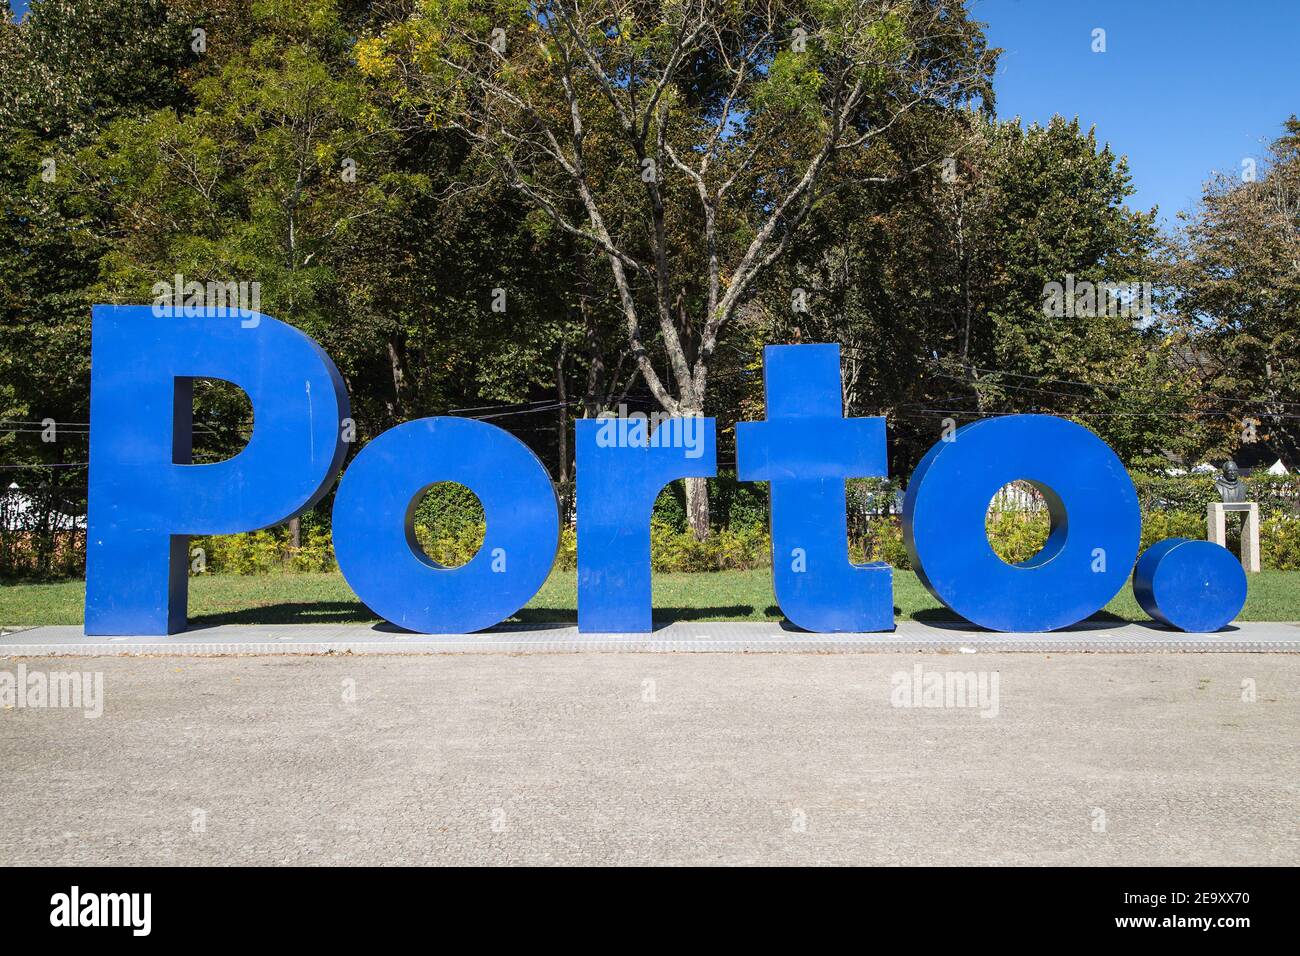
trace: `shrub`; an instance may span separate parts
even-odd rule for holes
[[[335,560],[331,533],[327,526],[317,525],[303,528],[300,538],[301,545],[298,549],[287,548],[288,569],[297,572],[322,572],[334,570],[337,566]]]
[[[879,517],[865,523],[866,533],[855,536],[851,534],[849,551],[850,559],[856,563],[883,562],[902,570],[911,570],[910,558],[905,547],[900,519],[896,517]]]
[[[421,498],[415,509],[414,520],[417,528],[422,528],[435,539],[455,539],[463,536],[468,529],[482,525],[485,520],[483,509],[476,495],[465,486],[450,482],[438,482],[431,486]]]
[[[734,473],[722,472],[715,478],[707,480],[710,499],[710,526],[713,531],[766,528],[768,523],[768,497],[765,483],[739,482]],[[656,498],[651,518],[676,531],[684,531],[688,527],[685,506],[684,482],[677,480],[666,486]]]
[[[190,544],[191,568],[209,573],[227,573],[249,575],[285,570],[288,563],[288,537],[285,529],[275,528],[234,535],[208,536],[193,538]]]
[[[758,528],[725,529],[715,532],[702,541],[696,539],[692,532],[678,531],[663,522],[651,521],[651,566],[655,572],[686,572],[728,570],[746,570],[768,566],[770,562],[770,540],[765,530]]]
[[[766,529],[768,525],[768,496],[766,483],[739,482],[733,473],[720,473],[718,479],[710,481],[711,505],[711,524],[717,529],[729,529],[736,531],[748,529]]]
[[[668,484],[658,495],[652,509],[652,525],[658,524],[674,532],[684,532],[687,526],[683,484],[679,481]]]
[[[556,561],[556,568],[568,571],[576,570],[577,565],[577,544],[576,531],[571,527],[562,527]]]
[[[652,512],[651,537],[652,567],[656,572],[689,572],[770,567],[771,549],[767,526],[767,486],[737,482],[732,474],[710,481],[712,534],[700,542],[687,530],[682,482],[674,482],[660,493]],[[302,515],[300,547],[292,548],[286,525],[239,535],[195,537],[191,543],[191,562],[195,548],[203,550],[203,569],[209,573],[258,574],[278,572],[320,572],[337,570],[327,510]],[[898,516],[898,485],[887,479],[852,479],[845,488],[850,558],[856,562],[881,561],[901,570],[911,569]],[[415,509],[416,537],[429,557],[442,564],[461,565],[481,548],[486,525],[478,498],[462,486],[442,482],[432,487]],[[1168,536],[1205,539],[1205,506],[1218,499],[1211,476],[1134,476],[1143,512],[1141,548]],[[1264,475],[1247,479],[1250,497],[1261,504],[1261,561],[1267,569],[1300,570],[1300,516],[1296,512],[1298,477]],[[47,578],[79,574],[84,566],[84,531],[54,536],[25,532],[0,533],[0,576]],[[1047,513],[1008,510],[991,513],[985,524],[993,549],[1011,563],[1026,560],[1040,549],[1048,530]],[[562,525],[556,568],[576,569],[576,532],[567,519]],[[1229,548],[1239,549],[1238,522],[1229,521]]]
[[[1001,559],[1009,564],[1016,564],[1030,559],[1041,550],[1047,539],[1050,528],[1050,518],[1046,511],[1027,512],[1007,511],[992,511],[986,517],[986,531],[991,546]]]
[[[0,579],[33,580],[55,580],[85,574],[85,531],[50,531],[0,530]]]
[[[415,531],[417,541],[429,559],[441,565],[452,567],[463,565],[472,559],[482,546],[485,537],[486,525],[481,521],[475,523],[462,525],[452,532],[436,535],[433,529],[417,523]]]
[[[1203,511],[1199,513],[1180,510],[1152,510],[1144,514],[1142,521],[1141,543],[1140,548],[1144,550],[1156,542],[1165,538],[1178,537],[1193,539],[1206,539],[1206,519]]]
[[[1212,475],[1195,475],[1173,476],[1134,474],[1133,478],[1144,516],[1161,511],[1175,511],[1199,513],[1203,519],[1209,504],[1220,500]],[[1300,504],[1300,476],[1278,476],[1259,474],[1245,479],[1248,499],[1259,503],[1262,516],[1276,514],[1296,514]]]
[[[1261,565],[1266,568],[1280,570],[1300,570],[1300,517],[1280,514],[1274,514],[1261,520]]]
[[[86,531],[77,528],[78,518],[85,514],[85,496],[72,487],[61,486],[56,476],[37,472],[29,475],[35,483],[22,488],[0,489],[0,579],[54,580],[84,574]],[[7,484],[11,477],[7,475],[4,480]]]
[[[1261,516],[1278,514],[1295,516],[1300,514],[1300,476],[1294,475],[1277,476],[1264,474],[1258,474],[1246,479],[1249,499],[1260,503]]]

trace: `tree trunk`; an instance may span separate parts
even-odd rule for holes
[[[288,527],[291,547],[295,550],[301,548],[301,521],[300,517],[296,516],[289,520]]]
[[[710,520],[707,478],[684,478],[687,520],[697,540],[703,540],[709,535]]]
[[[405,364],[403,358],[401,345],[395,335],[389,334],[386,342],[393,389],[393,401],[388,405],[391,417],[396,420],[400,420],[405,415]]]
[[[567,341],[562,339],[556,365],[556,384],[558,405],[557,435],[558,479],[561,483],[567,483],[569,479],[568,418],[568,408],[567,387],[565,377],[565,363],[567,355]]]

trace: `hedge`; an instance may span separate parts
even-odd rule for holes
[[[655,571],[702,571],[767,567],[770,563],[766,485],[740,482],[726,474],[711,482],[711,535],[699,542],[687,530],[681,482],[668,486],[659,497],[652,512],[652,565]],[[240,535],[193,538],[191,544],[192,572],[254,574],[276,571],[328,571],[336,568],[327,513],[310,512],[302,517],[300,547],[292,548],[286,526]],[[849,554],[856,561],[883,561],[903,570],[910,567],[897,514],[901,497],[897,485],[886,479],[854,479],[846,484]],[[415,509],[417,538],[431,559],[450,565],[463,564],[477,551],[483,539],[483,514],[477,498],[465,487],[442,482],[433,486]],[[1206,505],[1218,499],[1211,476],[1133,476],[1143,512],[1142,548],[1169,535],[1204,539]],[[1251,498],[1261,503],[1261,560],[1265,569],[1300,570],[1300,517],[1296,514],[1298,479],[1294,476],[1254,476],[1246,479]],[[997,512],[985,523],[994,549],[1007,561],[1023,561],[1036,552],[1046,538],[1048,518],[1044,512]],[[0,534],[1,576],[40,578],[30,532]],[[84,571],[84,544],[71,535],[56,548],[59,576],[76,576]],[[568,570],[576,565],[576,538],[571,518],[565,517],[557,565]],[[1239,523],[1229,520],[1229,548],[1238,549]],[[571,487],[559,489],[563,514],[570,515]]]
[[[1158,476],[1135,474],[1133,478],[1138,494],[1140,506],[1144,515],[1157,511],[1178,511],[1199,513],[1203,521],[1209,504],[1220,500],[1212,475]],[[1300,477],[1292,475],[1276,476],[1264,474],[1246,478],[1247,499],[1259,503],[1262,517],[1278,514],[1293,516],[1300,512]]]
[[[286,530],[279,528],[238,535],[196,538],[191,543],[192,571],[245,574],[334,570],[336,566],[329,536],[320,526],[304,529],[301,548],[291,548]],[[657,519],[651,523],[651,561],[655,572],[693,572],[754,569],[771,566],[771,546],[766,528],[719,529],[701,542],[692,534]],[[1049,531],[1047,514],[1005,512],[990,515],[986,523],[991,545],[1004,560],[1013,563],[1031,558],[1041,547]],[[847,553],[855,562],[882,561],[902,570],[910,569],[899,518],[888,516],[871,520],[867,534],[850,536]],[[1261,560],[1265,569],[1300,570],[1300,517],[1276,514],[1261,521]],[[485,527],[480,521],[437,536],[428,526],[417,525],[417,538],[429,558],[452,567],[469,561],[481,546]],[[1164,537],[1205,538],[1205,516],[1187,511],[1155,511],[1143,520],[1142,548]],[[562,529],[556,567],[567,571],[576,568],[576,531],[570,526]],[[1230,525],[1229,548],[1239,548],[1239,531]]]

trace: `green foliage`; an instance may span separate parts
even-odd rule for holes
[[[468,529],[476,530],[481,542],[485,518],[481,502],[466,486],[451,482],[439,482],[427,489],[417,503],[414,515],[414,523],[432,538],[457,538],[465,535]]]
[[[716,531],[727,529],[742,530],[753,528],[766,529],[768,522],[766,485],[739,481],[734,472],[720,472],[716,478],[707,480],[711,499],[710,520],[712,529]],[[666,486],[657,497],[653,509],[653,519],[667,527],[677,531],[685,530],[687,526],[684,486],[680,480]]]
[[[1055,118],[1041,127],[964,113],[918,118],[910,134],[926,144],[942,143],[952,159],[883,189],[846,187],[835,201],[818,206],[814,234],[764,292],[764,314],[770,318],[758,341],[839,341],[844,351],[844,397],[851,414],[890,413],[892,471],[905,474],[940,435],[946,417],[960,425],[982,415],[1009,412],[1048,412],[1075,418],[1097,432],[1132,466],[1167,465],[1164,453],[1190,454],[1204,444],[1191,411],[1194,389],[1178,366],[1175,343],[1115,310],[1054,316],[1043,304],[1050,283],[1138,283],[1154,281],[1157,235],[1153,214],[1132,211],[1125,203],[1133,192],[1126,162],[1076,121]],[[887,153],[863,168],[863,174],[888,170],[906,163],[906,157]],[[792,314],[789,289],[807,289],[807,313]]]
[[[1197,536],[1203,537],[1205,532],[1204,522],[1208,505],[1221,500],[1212,475],[1187,475],[1179,476],[1149,475],[1137,473],[1133,476],[1143,514],[1148,515],[1162,511],[1181,511],[1199,514],[1201,522],[1201,530]],[[1262,516],[1300,513],[1300,477],[1291,475],[1279,476],[1256,474],[1245,479],[1248,500],[1259,503]]]
[[[1047,539],[1050,525],[1046,511],[1033,512],[991,511],[986,518],[986,531],[991,547],[1001,559],[1009,564],[1016,564],[1030,559],[1040,551]]]
[[[416,524],[416,538],[425,554],[435,563],[448,567],[458,567],[469,562],[481,548],[484,540],[486,528],[481,522],[462,526],[453,531],[446,531],[436,536],[429,527]]]
[[[38,533],[27,531],[0,530],[0,580],[54,580],[83,575],[85,570],[85,532]]]
[[[1206,519],[1204,510],[1198,512],[1173,509],[1143,511],[1140,549],[1144,550],[1151,545],[1160,540],[1171,537],[1181,537],[1193,540],[1203,540],[1206,536]]]
[[[42,0],[32,6],[22,24],[0,23],[0,416],[8,420],[84,422],[88,419],[89,310],[100,257],[113,241],[92,207],[71,187],[80,177],[75,155],[116,119],[186,102],[188,94],[181,73],[193,59],[185,27],[161,0]],[[47,443],[0,431],[0,457],[6,462],[71,464],[85,460],[85,446],[66,439]],[[84,471],[65,466],[48,480],[65,488],[84,482]]]
[[[787,114],[794,121],[817,121],[820,111],[820,93],[826,77],[816,68],[816,62],[810,54],[782,50],[773,58],[765,81],[759,86],[754,95],[754,103],[758,108]]]
[[[289,548],[289,570],[302,573],[313,573],[330,571],[337,567],[334,555],[332,537],[328,528],[320,524],[311,524],[304,527],[299,548]]]
[[[1264,568],[1280,570],[1300,570],[1300,516],[1279,514],[1275,514],[1261,520],[1260,538],[1261,564]]]
[[[577,564],[577,538],[575,529],[571,527],[561,527],[559,546],[557,552],[555,567],[559,570],[568,571],[576,570]]]
[[[912,566],[905,545],[900,521],[895,518],[883,517],[873,519],[867,522],[865,532],[859,535],[851,535],[849,541],[849,549],[850,559],[858,563],[881,562],[888,564],[897,569],[910,570]]]
[[[730,570],[743,570],[770,565],[770,540],[764,530],[752,527],[738,530],[724,529],[713,533],[701,540],[688,531],[674,529],[659,522],[651,521],[651,564],[654,571],[700,572]]]
[[[1172,291],[1171,307],[1162,318],[1171,335],[1196,359],[1192,375],[1199,389],[1195,406],[1218,424],[1218,451],[1231,452],[1247,427],[1254,428],[1254,436],[1294,464],[1300,454],[1300,337],[1296,333],[1296,317],[1300,312],[1300,119],[1291,115],[1252,179],[1219,174],[1208,181],[1200,205],[1171,241],[1163,280]]]
[[[654,405],[648,372],[682,384],[669,344],[708,366],[707,413],[717,416],[721,461],[734,455],[733,421],[763,417],[760,351],[769,341],[841,342],[847,413],[889,415],[892,473],[905,476],[948,419],[1037,410],[1072,417],[1102,435],[1136,471],[1146,541],[1163,532],[1202,537],[1205,506],[1217,498],[1210,477],[1164,478],[1169,455],[1192,462],[1232,453],[1247,415],[1259,418],[1260,439],[1295,461],[1300,385],[1295,316],[1300,313],[1300,120],[1289,120],[1254,183],[1215,180],[1195,217],[1165,250],[1151,214],[1127,207],[1133,191],[1126,161],[1077,120],[1028,125],[991,119],[993,51],[963,5],[814,0],[768,7],[726,2],[676,71],[632,137],[612,100],[645,110],[693,7],[583,0],[572,6],[591,53],[563,68],[567,39],[536,18],[534,8],[505,0],[425,0],[394,5],[331,0],[40,0],[23,24],[0,23],[0,420],[88,422],[89,304],[151,301],[159,279],[258,281],[262,309],[313,334],[339,365],[351,395],[358,446],[391,424],[426,415],[552,399],[559,408],[492,419],[525,439],[559,478],[565,521],[559,561],[573,566],[571,422],[618,404]],[[710,482],[710,540],[690,536],[681,482],[666,487],[654,505],[656,567],[712,569],[766,564],[767,491],[724,472]],[[304,517],[298,548],[283,529],[199,541],[211,573],[333,568],[325,510]],[[86,438],[74,430],[53,443],[0,427],[0,461],[59,466],[16,473],[24,489],[84,502]],[[1044,288],[1071,275],[1077,282],[1162,282],[1161,322],[1045,313]],[[905,566],[893,481],[855,478],[845,489],[850,548],[857,557]],[[482,508],[466,490],[440,486],[416,510],[417,536],[435,559],[458,564],[482,542]],[[771,273],[738,278],[745,254],[820,148],[846,87],[866,90],[833,151],[805,214],[796,202],[773,223]],[[227,458],[247,440],[252,410],[233,386],[200,381],[195,395],[199,462]],[[77,538],[6,533],[0,540],[0,574],[79,574],[85,548]],[[1255,476],[1246,483],[1263,510],[1265,562],[1292,562],[1297,479]],[[583,181],[623,254],[644,268],[621,290],[569,169],[555,162],[542,128],[556,133],[562,156],[583,155]],[[989,530],[1007,560],[1024,559],[1042,530],[1042,517],[1000,515]],[[744,286],[732,319],[706,335],[714,280],[718,293]],[[574,142],[565,77],[588,123]],[[502,27],[511,55],[487,55],[484,43]],[[642,153],[660,158],[654,184],[640,178]],[[699,183],[660,152],[703,165]],[[791,313],[790,289],[806,290],[810,312]],[[920,88],[931,92],[917,108],[891,112]],[[195,51],[191,29],[207,29],[207,51]],[[628,342],[629,301],[638,321],[638,342]],[[719,198],[706,212],[698,185]]]
[[[687,526],[684,490],[681,482],[673,482],[664,488],[657,497],[652,509],[652,522],[674,532],[683,532]]]
[[[191,557],[197,551],[203,555],[203,563],[192,567],[192,573],[264,574],[288,569],[287,536],[274,530],[263,530],[238,535],[197,537],[191,541]]]

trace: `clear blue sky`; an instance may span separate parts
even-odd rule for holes
[[[1293,112],[1300,113],[1300,0],[971,0],[974,16],[987,23],[990,43],[1005,49],[996,81],[999,117],[1045,122],[1056,112],[1096,127],[1100,139],[1128,157],[1137,192],[1129,204],[1144,209],[1157,205],[1166,218],[1193,205],[1205,180],[1215,170],[1239,172],[1243,158],[1262,155],[1264,143],[1278,135],[1282,121]],[[1106,53],[1092,53],[1094,28],[1106,30]],[[26,8],[26,0],[12,2],[18,16]]]
[[[986,23],[990,44],[1004,49],[995,83],[998,116],[1045,122],[1055,113],[1079,117],[1084,127],[1095,125],[1099,139],[1128,157],[1136,192],[1129,204],[1145,210],[1156,204],[1165,218],[1194,205],[1202,184],[1215,169],[1239,174],[1243,157],[1260,157],[1289,114],[1300,113],[1300,0],[1005,0],[972,0],[973,16]],[[1106,30],[1106,53],[1092,53],[1093,28]]]

